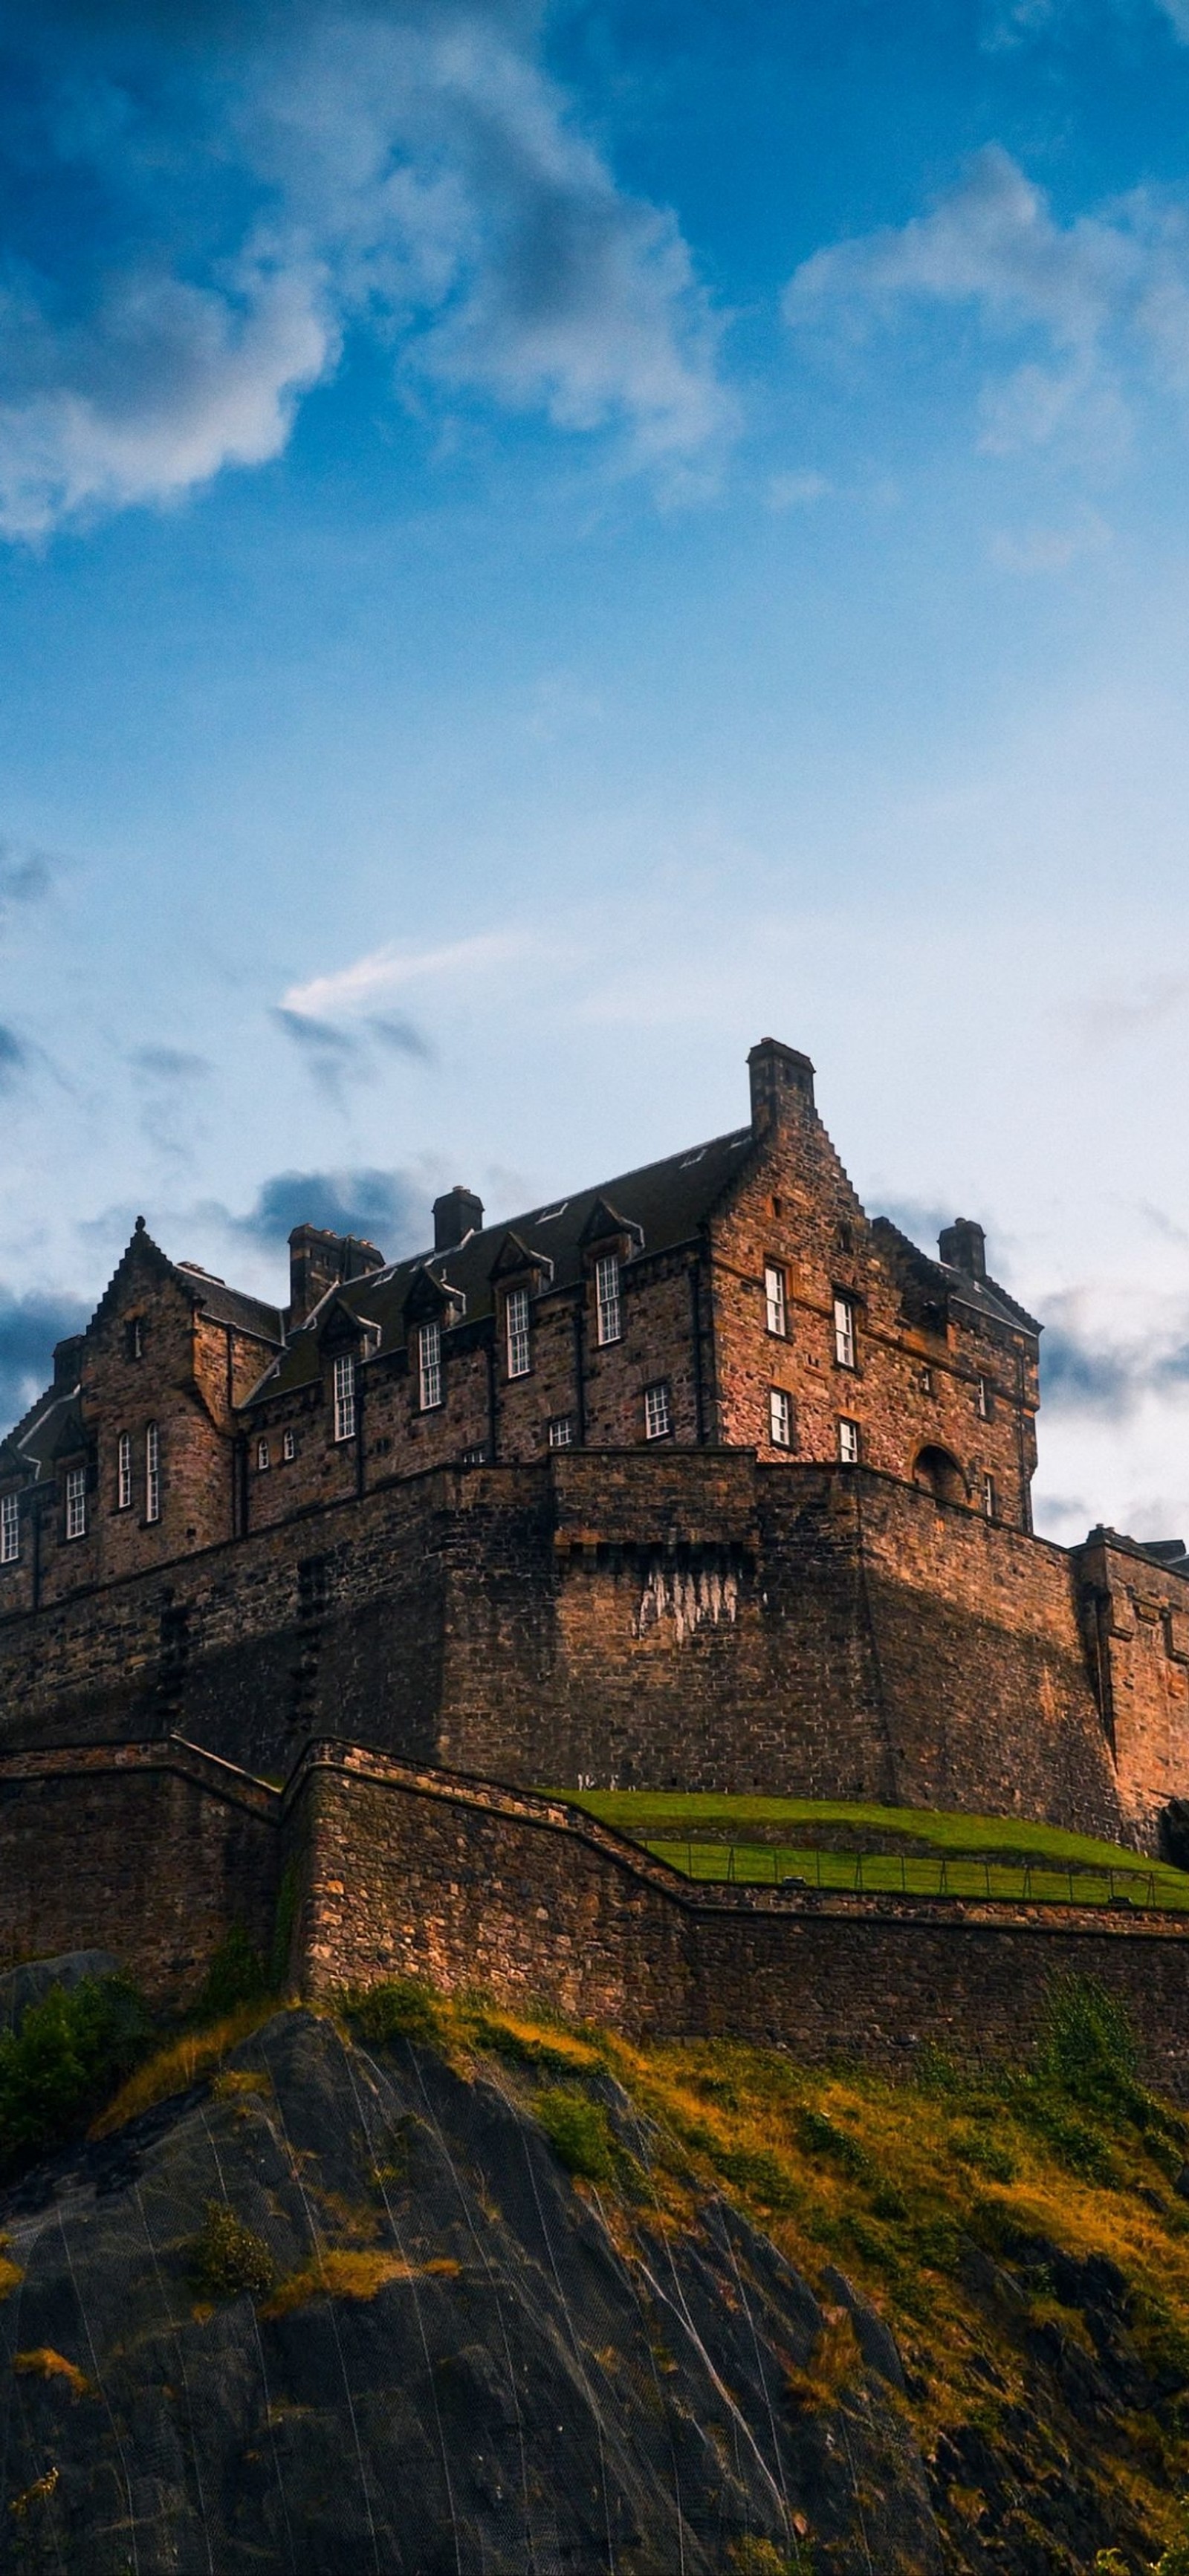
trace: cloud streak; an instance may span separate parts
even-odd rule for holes
[[[682,472],[732,425],[716,366],[717,325],[673,215],[625,192],[537,58],[537,21],[529,10],[448,0],[299,0],[285,13],[260,0],[221,10],[73,10],[58,2],[0,40],[0,138],[29,184],[12,191],[0,241],[0,533],[32,539],[80,513],[183,494],[229,465],[254,466],[282,451],[303,392],[334,370],[349,331],[375,332],[439,402],[481,401],[542,415],[564,432],[616,431],[626,464]]]
[[[453,979],[490,973],[528,956],[532,945],[527,935],[513,932],[491,932],[427,950],[415,951],[391,943],[369,952],[346,967],[290,987],[282,997],[280,1012],[287,1018],[325,1024],[341,1016],[354,1017],[409,983],[429,979]]]

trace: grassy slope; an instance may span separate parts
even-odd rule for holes
[[[686,1868],[689,1838],[695,1877],[722,1875],[722,1843],[735,1842],[737,1875],[770,1881],[775,1871],[814,1876],[819,1859],[823,1885],[852,1883],[846,1867],[832,1872],[830,1864],[846,1855],[815,1853],[795,1829],[821,1826],[867,1828],[929,1844],[941,1859],[969,1865],[971,1892],[983,1888],[982,1861],[991,1864],[991,1890],[1006,1895],[1023,1892],[1023,1872],[998,1855],[1026,1855],[1034,1862],[1034,1894],[1067,1893],[1068,1870],[1135,1876],[1138,1895],[1146,1899],[1150,1880],[1158,1903],[1189,1909],[1189,1875],[1147,1856],[1052,1826],[1021,1819],[745,1794],[551,1791],[596,1818],[643,1841],[679,1868]],[[868,1887],[901,1885],[899,1858],[864,1855],[863,1880]],[[907,1857],[903,1881],[910,1889],[936,1886],[937,1865]],[[1045,1863],[1062,1873],[1061,1885],[1047,1890],[1039,1873]],[[739,1855],[749,1844],[758,1855],[751,1870]],[[776,1845],[768,1838],[783,1825],[789,1840]],[[957,1891],[963,1883],[956,1874],[949,1882]]]

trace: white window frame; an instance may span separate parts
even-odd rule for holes
[[[75,1467],[67,1469],[65,1479],[65,1537],[69,1542],[85,1537],[87,1529],[86,1496],[86,1467]]]
[[[838,1421],[838,1457],[841,1464],[860,1464],[860,1427],[856,1420],[841,1416]]]
[[[550,1418],[547,1427],[548,1445],[550,1449],[562,1449],[574,1446],[574,1420],[571,1414]]]
[[[334,1439],[337,1444],[354,1439],[356,1428],[355,1360],[352,1353],[335,1356],[333,1367]]]
[[[131,1508],[133,1497],[132,1439],[131,1433],[125,1429],[118,1435],[117,1450],[117,1509],[122,1512]]]
[[[979,1418],[983,1420],[989,1419],[991,1415],[991,1397],[989,1385],[985,1376],[980,1374],[977,1381],[976,1405]]]
[[[256,1460],[257,1472],[264,1472],[269,1471],[271,1463],[270,1446],[268,1439],[262,1436],[258,1438]]]
[[[852,1299],[843,1295],[835,1295],[833,1302],[835,1364],[854,1370],[856,1365],[855,1307]]]
[[[435,1320],[420,1326],[418,1338],[419,1388],[419,1405],[422,1412],[439,1408],[444,1401],[441,1347],[441,1323]]]
[[[788,1449],[792,1447],[792,1400],[787,1390],[773,1386],[769,1392],[769,1435],[772,1446]]]
[[[0,1495],[0,1564],[14,1564],[20,1560],[19,1495],[14,1491]]]
[[[983,1506],[984,1515],[989,1521],[997,1518],[997,1494],[994,1476],[989,1471],[983,1473],[982,1484]]]
[[[657,1381],[644,1389],[645,1438],[650,1441],[670,1436],[672,1429],[671,1392],[669,1381]]]
[[[160,1433],[157,1422],[152,1422],[146,1427],[145,1440],[145,1522],[156,1523],[161,1517]]]
[[[531,1373],[530,1297],[527,1287],[518,1284],[507,1291],[505,1309],[506,1363],[508,1379],[522,1378]]]
[[[605,1347],[619,1341],[622,1337],[621,1265],[618,1254],[606,1254],[597,1257],[595,1264],[595,1279],[598,1346]]]
[[[283,1433],[282,1446],[283,1461],[287,1463],[292,1462],[296,1456],[296,1434],[292,1428],[286,1428]]]
[[[785,1272],[780,1265],[766,1262],[764,1272],[766,1327],[768,1333],[780,1338],[787,1338],[787,1293]]]

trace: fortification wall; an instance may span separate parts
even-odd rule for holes
[[[1114,1563],[1089,1582],[1075,1557],[865,1468],[760,1466],[748,1451],[647,1452],[565,1452],[537,1464],[437,1470],[386,1486],[0,1625],[0,1745],[180,1733],[255,1771],[283,1778],[308,1734],[334,1731],[402,1756],[537,1785],[610,1784],[775,1790],[1017,1812],[1151,1845],[1166,1798],[1189,1791],[1189,1711],[1184,1614],[1148,1598],[1185,1587],[1131,1550],[1129,1591]],[[1082,1592],[1107,1603],[1086,1643]]]
[[[165,1742],[65,1748],[0,1758],[0,1967],[83,1947],[107,1949],[134,1973],[151,1997],[173,2000],[191,1994],[235,1921],[266,1955],[271,1937],[278,1882],[281,1806],[279,1795],[187,1744]]]

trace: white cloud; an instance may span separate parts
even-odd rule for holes
[[[1097,512],[1087,511],[1074,523],[1064,528],[1033,527],[1018,531],[1002,530],[995,532],[990,543],[991,558],[999,568],[1026,577],[1065,571],[1079,557],[1099,552],[1111,542],[1111,530]]]
[[[827,477],[814,470],[776,472],[769,479],[766,492],[768,506],[778,512],[809,505],[828,495],[833,488]]]
[[[304,1020],[333,1023],[337,1019],[372,1010],[380,999],[413,981],[429,978],[453,979],[489,974],[528,956],[533,945],[525,934],[492,932],[429,950],[413,951],[391,943],[369,953],[340,970],[291,987],[283,996],[279,1008]]]
[[[973,305],[989,338],[1047,343],[1043,360],[1031,353],[984,389],[982,445],[997,454],[1067,440],[1100,459],[1116,457],[1130,430],[1130,393],[1141,385],[1189,395],[1189,209],[1140,189],[1105,211],[1060,224],[1046,198],[1002,148],[991,144],[975,157],[957,184],[925,215],[816,252],[797,270],[784,295],[785,318],[795,327],[844,319],[853,327],[893,319],[904,305]]]
[[[126,67],[119,10],[87,50],[68,25],[48,46],[41,28],[27,68],[40,126],[40,194],[58,218],[0,243],[0,533],[31,538],[84,508],[162,499],[205,481],[226,463],[255,464],[281,451],[301,392],[333,369],[348,329],[374,329],[431,389],[542,412],[561,430],[616,432],[622,460],[677,476],[729,430],[733,414],[716,376],[717,326],[673,214],[626,193],[534,56],[536,28],[527,13],[442,0],[301,1],[285,16],[247,0],[234,44],[143,55]],[[85,232],[70,217],[81,186],[88,207]]]

